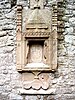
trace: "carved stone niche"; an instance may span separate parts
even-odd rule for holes
[[[49,76],[49,72],[55,71],[57,67],[57,5],[54,5],[52,9],[51,7],[51,10],[43,8],[43,7],[41,8],[40,6],[43,1],[41,3],[41,0],[33,0],[35,1],[34,6],[28,9],[23,8],[22,5],[17,5],[17,25],[16,42],[17,40],[16,56],[17,60],[16,61],[17,70],[22,73],[23,91],[21,88],[20,92],[26,94],[26,93],[33,94],[46,94],[50,93],[50,89],[49,91],[51,77]],[[31,5],[32,4],[32,0],[30,0]],[[34,92],[31,92],[32,91]]]

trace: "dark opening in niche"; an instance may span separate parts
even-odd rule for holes
[[[43,61],[43,51],[44,45],[44,41],[39,41],[35,40],[37,41],[29,41],[29,52],[28,63],[42,63]]]

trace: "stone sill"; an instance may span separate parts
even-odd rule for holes
[[[21,88],[22,89],[18,89],[18,93],[22,95],[27,94],[33,95],[36,94],[40,94],[38,95],[45,94],[55,94],[56,89],[52,89],[44,90],[43,89],[37,90],[30,89],[28,90]]]

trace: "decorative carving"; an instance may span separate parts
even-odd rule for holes
[[[34,78],[30,81],[28,81],[26,80],[25,82],[23,78],[24,83],[23,81],[23,87],[27,90],[31,89],[32,88],[34,90],[41,90],[39,89],[47,90],[48,89],[50,85],[49,82],[51,79],[52,78],[48,76],[50,75],[46,73],[37,72],[33,72],[34,77],[33,75]]]
[[[26,28],[24,33],[20,33],[22,32],[22,8],[23,10],[22,6],[19,5],[17,8],[17,51],[20,51],[17,53],[19,53],[17,57],[17,62],[18,70],[24,71],[28,69],[29,70],[55,70],[57,65],[57,9],[56,11],[57,7],[56,5],[53,5],[53,13],[52,17],[48,16],[48,17],[52,18],[52,27],[47,24],[49,24],[51,23],[47,21],[47,14],[44,19],[43,15],[42,17],[43,13],[42,14],[41,9],[39,9],[38,2],[39,2],[41,1],[36,1],[37,3],[37,5],[33,7],[35,8],[33,9],[31,14],[26,22],[26,27],[24,28]],[[40,46],[44,48],[42,49],[40,48],[42,55],[40,64],[38,59],[38,63],[37,61],[37,57],[39,57],[40,53],[38,53],[38,50],[36,52],[35,48],[33,54],[32,54],[31,50],[32,52],[33,45],[32,48],[31,47],[31,41],[33,44],[35,43],[36,50],[37,49],[38,49],[38,46]],[[41,46],[41,42],[43,43]],[[34,61],[32,60],[34,57]],[[37,41],[39,42],[36,43],[36,41]],[[56,42],[55,43],[55,44],[52,43]],[[36,55],[36,56],[34,55],[35,53]],[[52,28],[52,32],[51,31]],[[51,22],[51,19],[50,20]]]
[[[23,88],[27,91],[29,91],[30,89],[34,90],[39,91],[41,90],[46,91],[50,88],[50,84],[51,78],[49,75],[49,72],[55,71],[57,67],[57,4],[53,5],[53,9],[49,10],[44,8],[43,10],[43,0],[30,0],[30,6],[29,13],[23,11],[27,11],[20,5],[18,5],[17,8],[17,31],[16,35],[17,45],[17,64],[17,70],[23,72],[22,75]],[[26,15],[23,14],[26,13]]]
[[[17,7],[17,31],[20,30],[21,32],[22,28],[22,7],[23,6],[19,5]]]
[[[51,32],[27,32],[26,34],[25,32],[25,37],[49,37],[50,33]]]

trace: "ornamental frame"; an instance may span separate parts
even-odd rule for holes
[[[21,5],[17,5],[17,31],[16,35],[17,47],[16,51],[17,61],[16,59],[17,63],[16,64],[18,72],[19,71],[55,71],[57,67],[57,9],[56,7],[58,6],[54,5],[52,11],[52,20],[51,31],[48,30],[47,27],[45,27],[43,28],[47,31],[41,32],[41,28],[38,29],[40,29],[39,33],[38,31],[35,32],[35,26],[33,31],[31,31],[32,25],[30,29],[30,26],[28,26],[26,27],[26,31],[24,32],[22,32],[22,15],[23,7]],[[40,67],[36,67],[36,66],[32,68],[30,67],[27,68],[26,66],[27,62],[26,53],[28,52],[27,49],[29,47],[27,47],[29,40],[34,41],[32,40],[36,41],[36,40],[40,41],[40,40],[45,42],[46,40],[47,44],[47,47],[43,46],[45,47],[44,49],[46,48],[47,51],[44,52],[49,54],[44,54],[46,55],[48,59],[47,58],[47,62],[46,62],[49,67],[45,68],[41,68],[41,65]]]
[[[29,15],[26,17],[27,13],[28,14],[22,5],[17,5],[17,20],[16,37],[16,44],[17,42],[16,49],[16,67],[18,72],[21,72],[21,80],[23,85],[21,89],[20,88],[20,93],[23,94],[50,94],[50,86],[51,76],[49,74],[56,71],[57,69],[57,35],[58,37],[57,30],[57,3],[53,4],[51,9],[50,10],[43,7],[44,5],[37,2],[37,4],[32,7],[33,2],[29,2],[32,3],[31,6],[28,11],[29,11]],[[26,15],[23,14],[26,13]],[[42,63],[39,62],[42,61]],[[39,51],[40,49],[40,53]],[[32,52],[33,51],[35,52]]]

